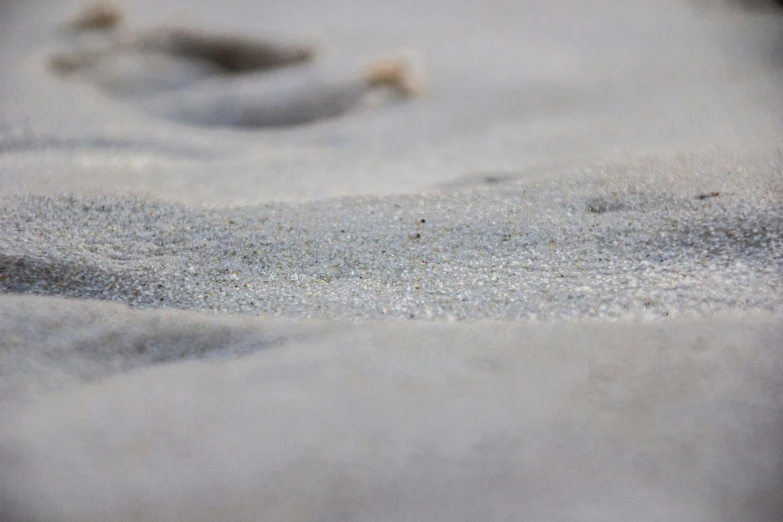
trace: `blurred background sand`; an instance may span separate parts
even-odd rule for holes
[[[757,5],[739,9],[733,2],[671,0],[620,5],[607,0],[563,1],[553,6],[530,2],[483,1],[403,2],[247,2],[151,2],[123,1],[127,26],[141,28],[175,23],[283,41],[313,41],[319,54],[312,68],[328,79],[348,76],[375,57],[406,47],[420,52],[432,85],[425,97],[310,125],[280,130],[240,131],[196,128],[155,119],[99,93],[88,84],[57,79],[44,68],[47,49],[58,48],[55,26],[78,11],[79,3],[61,2],[10,3],[5,9],[3,59],[16,72],[4,75],[1,111],[3,122],[0,186],[4,192],[56,193],[76,189],[103,192],[129,191],[187,203],[241,204],[275,200],[295,201],[345,195],[413,193],[457,185],[481,185],[489,175],[499,179],[529,179],[598,163],[624,163],[641,155],[719,147],[746,149],[777,145],[783,112],[778,92],[781,76],[779,14]]]

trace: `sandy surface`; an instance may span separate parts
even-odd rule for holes
[[[124,1],[126,34],[175,24],[317,49],[312,63],[236,77],[210,63],[129,47],[64,77],[47,66],[52,56],[73,50],[74,40],[57,27],[80,8],[74,1],[0,3],[0,435],[0,520],[780,520],[783,455],[779,441],[783,419],[783,231],[781,13],[763,2],[663,0],[621,5],[607,0],[539,2],[293,2]],[[426,69],[428,89],[417,97],[400,97],[367,85],[367,63],[413,48]],[[292,125],[237,129],[237,108],[249,105]],[[148,93],[181,81],[187,90]],[[303,114],[320,119],[294,126]]]
[[[4,347],[2,365],[11,370],[11,391],[3,374],[3,395],[33,385],[68,386],[73,389],[22,407],[5,402],[0,477],[5,512],[11,520],[427,520],[679,520],[690,521],[777,520],[783,508],[779,492],[782,454],[780,445],[783,331],[779,318],[764,314],[706,320],[604,325],[535,325],[519,323],[442,324],[429,322],[302,325],[268,320],[209,319],[183,313],[129,312],[121,306],[27,298],[3,298],[0,303],[6,333],[35,342]],[[211,346],[210,360],[160,366],[159,361],[196,356]],[[215,356],[243,354],[249,344],[261,351],[239,359],[215,361]],[[110,379],[106,376],[146,366],[152,367]],[[74,387],[75,383],[101,380],[102,384]]]
[[[53,194],[80,189],[102,192],[130,191],[187,203],[230,204],[280,200],[294,201],[345,195],[412,193],[454,184],[481,185],[487,175],[525,179],[594,163],[631,161],[641,154],[702,149],[778,146],[783,111],[777,89],[781,79],[778,15],[761,10],[729,11],[723,2],[670,0],[619,7],[609,0],[565,1],[550,9],[524,2],[430,2],[425,10],[413,2],[362,2],[357,5],[301,0],[266,8],[264,3],[233,0],[226,3],[127,1],[127,24],[142,28],[172,21],[293,42],[314,40],[319,54],[312,68],[325,78],[344,77],[375,57],[406,47],[420,51],[431,79],[430,93],[421,100],[303,127],[255,132],[210,131],[165,122],[95,92],[91,86],[77,81],[60,81],[43,67],[46,51],[61,48],[53,27],[79,7],[77,2],[37,2],[33,8],[11,2],[7,38],[17,35],[15,44],[4,45],[4,60],[16,73],[3,76],[1,182],[5,192],[24,191]]]

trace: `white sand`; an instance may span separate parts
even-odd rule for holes
[[[407,46],[421,53],[432,83],[428,94],[303,126],[259,130],[195,127],[154,117],[137,101],[99,91],[88,81],[57,78],[45,65],[50,52],[63,47],[54,27],[80,4],[50,0],[0,4],[0,450],[0,520],[574,520],[771,521],[783,519],[783,353],[783,209],[780,14],[762,2],[659,0],[622,5],[608,0],[541,2],[288,2],[127,0],[127,23],[138,28],[173,20],[287,42],[316,41],[320,52],[312,68],[269,73],[278,85],[353,85],[363,63]]]
[[[79,371],[73,380],[90,380],[146,364],[153,367],[5,411],[0,481],[11,520],[501,520],[776,520],[781,512],[780,482],[783,375],[783,329],[778,318],[762,315],[689,322],[670,321],[644,325],[528,325],[516,323],[436,324],[427,322],[300,325],[262,321],[251,323],[147,312],[129,312],[120,307],[17,297],[0,302],[3,317],[18,318],[10,332],[29,338],[17,320],[21,314],[38,333],[34,353],[4,361],[38,368],[38,379]],[[231,354],[254,342],[261,353],[231,361],[154,365],[153,351],[186,357],[200,350],[190,339],[209,337],[216,349]],[[79,361],[77,368],[57,367],[56,360]]]

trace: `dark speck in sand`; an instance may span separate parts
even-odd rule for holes
[[[587,200],[586,204],[586,210],[591,213],[602,214],[608,212],[623,210],[624,206],[622,202],[616,199],[612,199],[603,197],[598,197]]]

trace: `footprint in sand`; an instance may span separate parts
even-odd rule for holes
[[[426,79],[418,54],[410,50],[373,61],[362,71],[350,77],[327,78],[307,67],[315,58],[315,47],[311,45],[277,42],[230,34],[214,33],[197,28],[179,27],[159,27],[132,31],[125,27],[123,12],[112,3],[102,2],[87,7],[72,21],[64,26],[67,50],[51,55],[49,68],[61,77],[87,81],[105,93],[155,115],[175,121],[199,125],[248,128],[283,127],[336,117],[353,111],[375,107],[421,94],[425,90]]]

